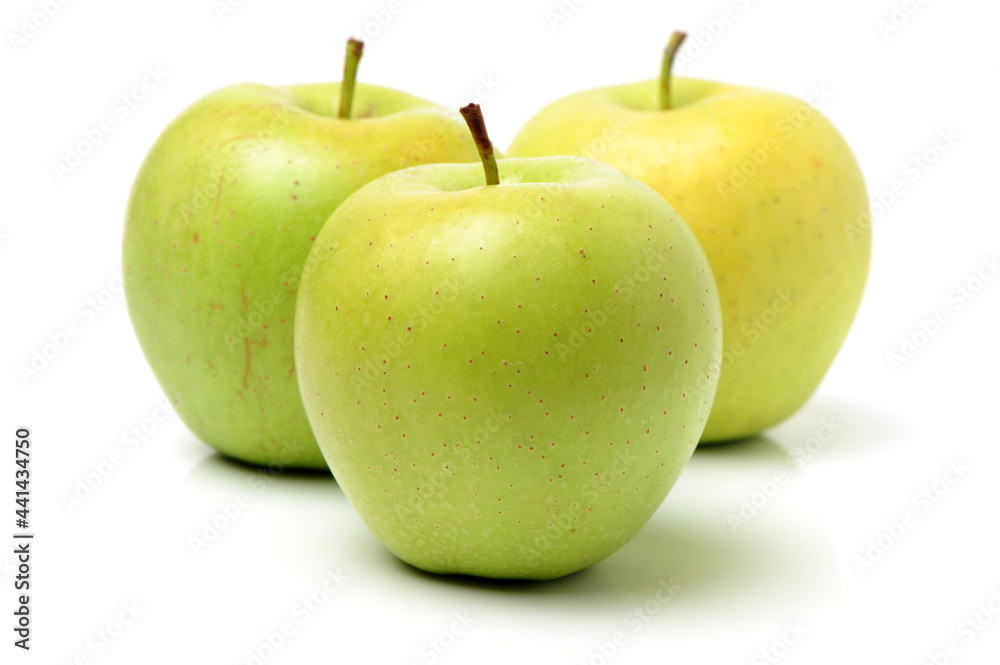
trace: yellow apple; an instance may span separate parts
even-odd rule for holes
[[[660,79],[578,93],[557,101],[537,114],[515,138],[508,156],[578,155],[598,159],[651,186],[673,206],[694,231],[711,264],[721,300],[724,334],[722,365],[715,402],[701,441],[717,441],[751,436],[785,419],[802,405],[819,384],[843,342],[859,305],[868,270],[871,239],[866,188],[858,164],[843,137],[815,107],[786,94],[708,81],[669,77],[670,47]]]

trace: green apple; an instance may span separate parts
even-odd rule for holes
[[[293,357],[293,314],[298,281],[314,238],[334,209],[356,189],[379,176],[415,163],[478,160],[459,115],[414,96],[378,86],[353,84],[361,43],[350,46],[342,98],[340,83],[273,87],[246,83],[221,89],[196,102],[171,123],[152,148],[135,181],[128,206],[123,249],[123,264],[128,309],[142,348],[165,393],[194,433],[224,454],[255,464],[326,468],[299,397]]]
[[[860,302],[868,270],[871,240],[866,189],[857,163],[845,140],[818,109],[785,94],[713,82],[670,77],[670,64],[683,36],[677,34],[666,51],[661,79],[579,93],[557,101],[533,117],[515,138],[508,156],[581,155],[601,160],[648,184],[670,202],[690,225],[710,261],[722,303],[725,341],[720,379],[714,407],[703,436],[705,442],[751,436],[783,420],[801,406],[820,383],[845,338]]]
[[[650,188],[597,161],[572,157],[494,160],[476,105],[463,109],[479,143],[487,175],[476,165],[421,165],[365,185],[340,206],[319,235],[310,256],[317,267],[304,275],[296,303],[295,353],[301,391],[316,437],[341,487],[367,526],[399,558],[426,571],[503,578],[547,579],[562,576],[599,561],[626,543],[657,509],[692,454],[710,410],[721,352],[721,315],[710,267],[693,234],[671,207]],[[697,396],[687,387],[701,382],[706,386]]]

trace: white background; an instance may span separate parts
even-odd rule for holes
[[[185,106],[215,88],[243,80],[276,84],[339,80],[344,40],[389,1],[246,0],[220,17],[211,0],[69,2],[16,51],[9,40],[39,8],[33,0],[5,0],[0,14],[2,74],[0,264],[3,357],[0,390],[5,441],[23,423],[33,428],[34,650],[13,649],[12,545],[1,546],[3,663],[247,662],[248,648],[283,663],[341,662],[752,663],[769,647],[782,663],[923,663],[953,640],[959,653],[936,662],[996,663],[1000,646],[1000,581],[1000,449],[996,423],[1000,281],[994,276],[959,310],[949,292],[968,283],[1000,248],[997,220],[997,4],[985,1],[903,2],[912,15],[888,36],[878,26],[893,13],[893,0],[587,1],[550,26],[559,2],[401,0],[400,11],[367,42],[360,78],[455,106],[478,95],[496,144],[504,149],[522,124],[546,103],[577,90],[656,77],[662,47],[672,29],[682,27],[705,46],[679,73],[778,90],[805,98],[816,85],[833,92],[823,109],[854,147],[874,201],[898,179],[906,190],[875,216],[873,260],[867,290],[851,334],[819,391],[798,414],[757,440],[698,452],[655,518],[622,550],[590,570],[543,585],[434,578],[401,565],[368,533],[333,480],[319,475],[281,475],[256,492],[251,469],[221,460],[174,417],[163,423],[72,512],[62,498],[121,445],[122,434],[151,417],[161,392],[139,351],[121,294],[91,317],[88,300],[117,285],[123,215],[132,178],[157,135]],[[107,116],[116,126],[78,169],[58,182],[51,164]],[[242,492],[251,502],[207,550],[196,556],[188,541]],[[82,330],[38,375],[24,382],[17,369],[70,321]],[[887,357],[941,308],[950,318],[910,361],[894,368]],[[726,519],[780,470],[791,479],[739,530]],[[148,65],[168,74],[125,120],[111,113],[113,102],[142,81]],[[0,496],[3,539],[13,533],[13,446],[6,442]],[[958,137],[915,179],[906,168],[948,127]],[[826,439],[801,468],[786,456],[820,434]],[[264,636],[291,620],[295,633],[271,653]],[[884,553],[861,570],[858,563],[881,535]],[[325,601],[304,617],[295,603],[313,593]],[[907,512],[915,519],[897,540],[885,534]],[[725,8],[734,19],[714,36],[706,28]],[[340,572],[343,584],[323,599],[328,571]],[[953,485],[943,481],[952,462],[969,468]],[[679,586],[667,604],[654,600],[661,583]],[[122,603],[134,604],[140,616],[122,629]],[[914,503],[915,494],[937,488],[934,504]],[[965,620],[977,615],[990,624],[975,632]],[[456,613],[472,625],[455,637]],[[100,634],[116,637],[99,651]]]

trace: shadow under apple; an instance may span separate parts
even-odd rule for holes
[[[704,609],[714,614],[754,607],[778,609],[780,617],[826,607],[839,601],[840,587],[839,566],[821,517],[814,512],[801,471],[790,461],[786,450],[766,435],[743,440],[699,447],[664,504],[632,541],[596,568],[641,602],[653,596],[664,580],[671,580],[681,587],[670,605],[686,612]],[[778,473],[783,474],[784,482],[772,484]]]
[[[787,452],[772,439],[765,435],[754,436],[717,442],[699,444],[694,453],[696,457],[724,456],[728,459],[743,464],[781,465],[787,458]]]
[[[206,455],[189,470],[180,483],[180,494],[190,514],[200,514],[230,502],[237,502],[241,495],[249,497],[254,505],[283,510],[307,511],[322,510],[336,504],[347,504],[346,496],[329,471],[277,467],[262,467],[242,462],[212,451]]]
[[[229,478],[240,478],[249,475],[264,475],[276,480],[282,480],[288,483],[302,484],[317,483],[336,485],[336,481],[328,469],[315,469],[284,467],[279,465],[263,466],[248,463],[243,461],[217,452],[213,452],[202,459],[191,473],[203,474],[219,478],[221,482],[225,482]]]
[[[677,587],[668,605],[673,611],[741,614],[748,605],[761,608],[763,617],[771,607],[781,618],[829,606],[839,598],[839,572],[829,539],[818,516],[803,497],[802,476],[788,461],[786,452],[767,436],[700,448],[662,507],[629,543],[605,560],[585,570],[552,581],[494,580],[467,576],[430,574],[400,561],[383,548],[378,564],[392,567],[403,579],[467,598],[484,594],[526,598],[578,611],[617,616],[665,594],[660,589]],[[777,469],[786,472],[790,479],[746,524],[735,530],[726,515],[738,513],[743,497],[752,496],[757,480],[771,477]]]
[[[808,446],[809,450],[814,451],[813,457],[855,463],[872,454],[883,455],[887,449],[904,446],[910,447],[917,424],[908,421],[902,414],[884,407],[877,408],[860,400],[825,394],[817,394],[791,417],[770,430],[768,434],[784,449],[790,453]]]

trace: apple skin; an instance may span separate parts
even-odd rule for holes
[[[129,313],[145,356],[176,411],[198,437],[224,454],[253,464],[289,467],[326,468],[302,407],[294,371],[293,320],[296,289],[312,241],[333,210],[358,187],[384,174],[415,163],[479,160],[460,116],[432,103],[388,88],[358,84],[352,120],[338,119],[339,83],[279,87],[239,84],[210,93],[187,109],[163,132],[149,153],[135,181],[128,207],[123,247],[123,271]]]
[[[705,442],[745,438],[776,424],[795,412],[816,389],[845,339],[860,302],[868,270],[871,244],[868,199],[860,169],[848,145],[829,121],[807,103],[779,93],[692,79],[674,78],[673,110],[658,110],[658,80],[600,89],[567,96],[541,111],[520,131],[507,154],[513,158],[572,153],[599,159],[648,184],[673,205],[695,232],[713,268],[722,305],[724,337],[722,370],[713,410],[702,438]]]
[[[300,387],[316,437],[340,485],[368,528],[399,558],[426,571],[500,578],[550,579],[596,564],[628,541],[656,510],[692,455],[711,406],[721,354],[720,310],[711,270],[693,234],[668,204],[650,188],[595,160],[561,157],[498,161],[502,184],[486,187],[480,165],[441,165],[410,168],[366,185],[339,207],[318,237],[298,296],[294,339]]]

